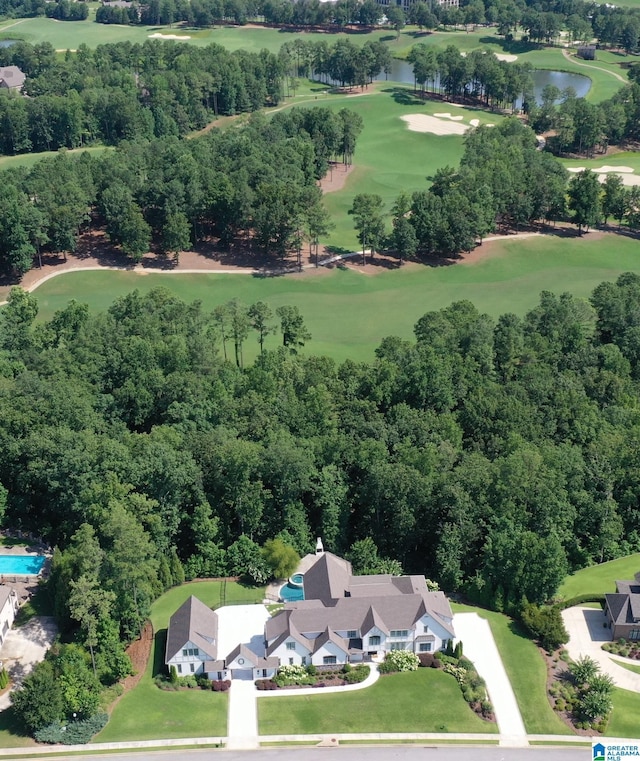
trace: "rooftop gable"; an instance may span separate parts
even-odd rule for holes
[[[165,654],[165,663],[177,655],[187,642],[191,642],[212,660],[217,660],[217,639],[218,619],[217,614],[192,594],[170,618],[167,635],[167,642]]]

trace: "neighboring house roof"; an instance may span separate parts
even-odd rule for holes
[[[12,66],[0,67],[0,87],[12,89],[21,89],[26,79],[26,75],[16,66]]]
[[[168,628],[165,663],[172,659],[188,642],[192,643],[213,660],[217,660],[217,641],[218,615],[192,594],[171,617]]]
[[[640,583],[637,578],[633,581],[621,580],[616,581],[616,586],[617,592],[605,595],[607,605],[612,619],[615,624],[632,624],[640,622]]]
[[[0,613],[4,608],[13,595],[15,599],[15,596],[11,587],[4,585],[0,585]]]

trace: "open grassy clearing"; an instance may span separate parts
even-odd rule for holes
[[[435,114],[455,111],[455,116],[462,116],[466,125],[474,118],[482,124],[498,122],[502,117],[485,111],[455,107],[439,101],[424,101],[414,96],[410,87],[384,83],[380,91],[353,97],[327,99],[326,106],[336,110],[346,107],[358,113],[363,118],[364,128],[359,138],[354,159],[355,168],[343,189],[326,196],[325,203],[336,226],[325,242],[331,245],[355,249],[358,245],[351,217],[347,214],[356,194],[365,192],[380,194],[388,211],[402,190],[409,193],[428,188],[427,177],[433,175],[439,168],[458,165],[463,151],[463,138],[455,135],[438,136],[410,130],[401,117],[410,114]],[[318,100],[308,101],[299,105],[309,106],[324,105],[321,95]]]
[[[180,274],[176,275],[151,274],[142,276],[131,272],[74,272],[51,279],[35,291],[39,301],[41,318],[49,319],[73,297],[87,302],[94,311],[104,310],[117,298],[136,288],[144,292],[162,285],[187,302],[199,298],[207,310],[236,297],[247,303],[265,299],[273,308],[285,304],[298,305],[313,336],[307,350],[315,354],[325,354],[339,361],[346,359],[370,360],[381,339],[389,334],[411,339],[413,325],[425,312],[442,308],[456,300],[469,299],[481,310],[496,317],[505,312],[525,313],[536,305],[542,290],[566,291],[585,298],[602,280],[613,280],[624,271],[640,272],[640,258],[636,239],[611,234],[603,237],[588,239],[544,237],[490,243],[492,255],[469,264],[430,268],[413,265],[371,276],[348,270],[337,270],[317,276],[260,278],[243,275]],[[258,343],[248,340],[244,359],[250,361]],[[266,345],[273,349],[281,339],[270,335]]]
[[[23,167],[30,168],[40,160],[44,158],[49,158],[57,155],[58,151],[49,151],[47,152],[33,153],[10,156],[0,156],[0,170],[18,167]],[[70,150],[63,149],[63,152],[72,154],[86,152],[96,155],[110,149],[108,146],[98,145],[94,146]]]
[[[624,166],[632,168],[636,174],[640,174],[640,152],[626,151],[605,156],[601,156],[591,159],[562,159],[562,163],[568,168],[573,167],[583,167],[595,170],[605,165],[614,166]]]
[[[171,589],[154,602],[150,616],[155,636],[154,647],[144,675],[136,687],[124,695],[114,708],[109,722],[103,731],[94,738],[93,742],[109,742],[164,738],[225,736],[227,729],[227,694],[200,690],[193,690],[174,692],[161,690],[154,685],[152,676],[162,668],[168,621],[172,613],[193,593],[206,604],[212,607],[220,606],[222,581],[190,583]],[[226,582],[226,601],[256,602],[261,600],[265,591],[261,588],[248,588],[234,582]]]
[[[640,552],[580,570],[572,575],[568,576],[558,590],[557,597],[567,599],[586,594],[598,594],[615,592],[615,580],[620,579],[632,579],[640,569]]]
[[[263,735],[286,734],[368,732],[455,732],[496,733],[497,726],[476,716],[462,698],[461,691],[454,678],[435,669],[420,669],[416,671],[381,677],[373,686],[359,691],[342,694],[338,693],[297,697],[259,698],[258,703],[259,732]]]
[[[488,621],[517,700],[527,732],[533,734],[572,734],[571,730],[563,723],[550,706],[546,693],[546,666],[536,646],[514,621],[502,614],[475,607],[452,603],[453,612],[474,612]]]

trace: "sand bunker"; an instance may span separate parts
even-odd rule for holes
[[[604,165],[598,168],[593,167],[592,171],[600,173],[606,173],[610,172],[615,173],[627,173],[631,174],[634,173],[634,169],[630,167],[624,166],[614,166]],[[587,167],[572,167],[567,170],[572,173],[578,173],[584,171]]]
[[[470,121],[470,125],[473,127],[475,127],[479,126],[480,122],[479,119],[471,119]]]
[[[626,186],[635,186],[640,185],[640,175],[634,174],[621,174],[622,184]],[[599,174],[598,177],[599,182],[604,183],[607,177],[607,174]]]
[[[519,56],[512,54],[495,54],[495,57],[500,61],[509,62],[513,62],[517,60]]]
[[[191,39],[191,35],[164,34],[157,32],[153,34],[147,36],[152,39],[175,40],[187,40]]]
[[[429,133],[437,135],[462,135],[466,133],[470,127],[466,125],[437,118],[438,117],[422,114],[409,114],[401,117],[407,124],[410,130],[423,133]]]
[[[442,118],[447,119],[454,121],[462,121],[464,117],[460,116],[453,116],[451,113],[448,112],[444,113],[435,113],[434,116],[438,118]]]

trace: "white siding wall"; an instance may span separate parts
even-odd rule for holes
[[[347,653],[342,650],[339,646],[330,641],[326,643],[313,654],[312,659],[313,665],[318,666],[324,665],[324,657],[336,657],[336,664],[343,664],[347,662]]]
[[[280,665],[288,665],[292,659],[293,665],[302,665],[302,659],[305,658],[307,664],[311,662],[310,654],[307,648],[292,638],[289,638],[284,642],[274,651],[269,655],[280,658]],[[287,643],[294,643],[294,649],[287,649]]]
[[[204,662],[212,658],[202,651],[202,650],[192,643],[188,641],[168,663],[168,668],[175,665],[179,677],[183,677],[192,674],[204,674]],[[184,650],[197,650],[199,655],[184,655]]]

